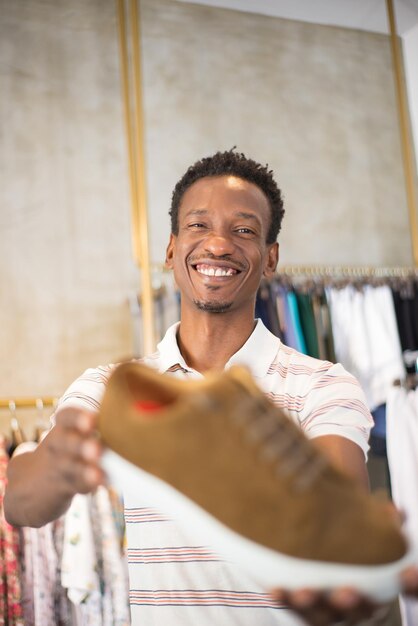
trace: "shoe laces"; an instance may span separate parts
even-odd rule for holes
[[[260,448],[260,461],[275,465],[274,470],[278,478],[287,477],[291,479],[295,491],[305,491],[311,487],[329,465],[325,457],[316,450],[303,434],[298,431],[296,426],[268,399],[260,395],[252,395],[238,380],[229,380],[238,388],[239,393],[234,395],[234,403],[232,409],[226,409],[234,424],[245,430],[245,439],[249,444]],[[226,410],[222,400],[208,390],[203,393],[193,394],[188,397],[189,408],[197,413],[214,413]]]
[[[231,412],[231,417],[235,423],[244,428],[246,439],[250,444],[260,446],[260,457],[262,461],[275,464],[275,472],[278,478],[287,477],[292,479],[295,490],[304,491],[311,487],[328,465],[327,461],[296,429],[288,417],[280,414],[277,408],[266,398],[259,398],[245,393],[240,395]]]

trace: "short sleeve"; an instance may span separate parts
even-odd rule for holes
[[[307,437],[313,438],[325,435],[336,435],[348,438],[361,447],[366,457],[369,447],[368,442],[370,430],[373,425],[373,419],[367,406],[365,396],[356,378],[346,371],[341,364],[333,364],[329,369],[316,372],[310,378],[309,386],[303,410],[299,416],[300,424]]]
[[[64,407],[69,407],[78,408],[93,412],[98,412],[106,385],[110,375],[115,366],[112,365],[98,367],[94,369],[92,368],[88,369],[69,386],[59,401],[55,411],[51,418],[52,425],[55,423],[55,415],[57,411]]]

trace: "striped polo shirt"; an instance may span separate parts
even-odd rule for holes
[[[192,536],[166,514],[152,507],[138,493],[134,500],[125,499],[125,510],[132,624],[136,626],[225,626],[295,626],[303,623],[284,606],[273,602],[266,590],[261,588],[245,574],[213,552],[198,531]],[[246,365],[259,385],[270,399],[296,422],[310,438],[325,435],[341,435],[361,446],[366,456],[368,448],[367,442],[372,420],[358,382],[341,365],[315,359],[302,354],[286,346],[258,320],[252,335],[238,352],[233,355],[226,365],[226,369],[235,364]],[[77,406],[93,411],[98,410],[107,380],[114,365],[88,370],[70,386],[58,406]],[[175,324],[168,329],[155,354],[142,360],[145,364],[179,378],[199,378],[203,375],[187,366],[179,349],[176,337],[179,324]]]

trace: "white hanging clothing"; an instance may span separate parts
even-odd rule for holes
[[[360,290],[350,285],[342,289],[330,288],[326,291],[331,313],[335,352],[338,361],[352,374],[358,379],[367,399],[369,409],[373,410],[386,402],[387,395],[395,380],[404,378],[405,372],[392,295],[388,286],[377,287],[366,285]]]
[[[387,422],[387,450],[393,500],[399,510],[403,511],[406,517],[404,529],[416,553],[418,563],[418,390],[408,391],[401,387],[393,387],[388,393],[386,418]],[[400,604],[403,626],[418,626],[418,600],[401,596]]]

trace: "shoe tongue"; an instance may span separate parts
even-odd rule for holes
[[[154,401],[150,400],[144,400],[142,401],[138,401],[134,403],[134,408],[138,410],[139,411],[148,412],[152,412],[157,411],[161,409],[163,405]]]

